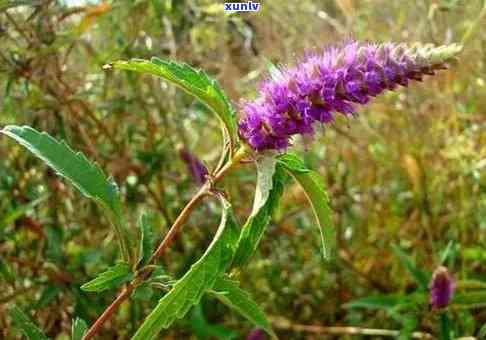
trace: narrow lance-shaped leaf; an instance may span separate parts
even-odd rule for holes
[[[120,242],[122,250],[125,260],[129,260],[129,244],[128,239],[124,230],[124,222],[121,209],[121,201],[116,183],[105,175],[97,165],[91,162],[81,152],[75,152],[64,142],[60,142],[55,139],[46,133],[42,133],[30,127],[26,126],[21,127],[11,125],[3,128],[0,132],[12,138],[25,147],[44,162],[61,176],[65,178],[75,186],[83,195],[96,201],[111,212]]]
[[[132,339],[137,340],[146,340],[153,339],[162,329],[167,328],[177,319],[184,317],[191,307],[199,303],[202,296],[207,290],[212,288],[217,278],[223,274],[229,266],[233,258],[238,238],[238,228],[230,204],[222,197],[220,197],[223,207],[223,211],[221,221],[219,227],[213,240],[204,254],[174,285],[170,291],[160,300],[158,304],[147,317]]]
[[[402,264],[405,268],[411,275],[418,285],[419,285],[420,289],[425,291],[428,290],[428,286],[430,279],[430,277],[416,265],[415,261],[399,247],[395,245],[392,245],[392,249],[395,254],[399,259]]]
[[[263,164],[257,164],[257,169],[259,172],[257,182],[257,187],[255,195],[255,200],[252,213],[246,222],[242,229],[238,243],[238,247],[234,259],[233,266],[238,267],[244,266],[249,260],[257,248],[266,228],[270,221],[274,211],[277,207],[284,188],[284,184],[288,177],[284,172],[281,166],[269,160],[263,160]]]
[[[139,225],[141,236],[139,248],[139,265],[145,265],[149,259],[153,251],[155,246],[154,242],[154,238],[152,226],[152,216],[147,213],[143,213],[140,218]]]
[[[238,282],[225,277],[221,277],[216,282],[211,293],[222,302],[239,313],[250,321],[256,326],[263,329],[272,337],[276,337],[273,331],[270,323],[266,318],[263,312],[252,298],[249,293],[240,288]]]
[[[125,263],[119,263],[114,266],[109,268],[105,271],[100,274],[94,279],[88,282],[81,286],[81,290],[89,292],[100,292],[109,289],[116,288],[120,286],[124,283],[129,281],[133,279],[133,274],[130,270],[129,264]]]
[[[318,173],[307,168],[302,160],[293,154],[285,154],[279,157],[279,162],[296,180],[300,184],[306,195],[312,207],[315,216],[317,220],[321,239],[323,254],[326,259],[332,259],[335,247],[335,230],[332,221],[332,212],[330,207],[329,200],[324,183]]]
[[[134,59],[127,61],[118,61],[105,65],[105,69],[109,69],[113,68],[133,71],[143,73],[148,73],[162,78],[174,84],[198,99],[217,115],[222,122],[225,128],[225,135],[227,134],[231,143],[235,145],[238,137],[237,130],[237,125],[234,110],[231,105],[223,90],[215,80],[210,78],[203,70],[196,69],[185,63],[178,63],[174,61],[161,59],[154,57],[150,60]]]
[[[86,323],[83,319],[77,318],[73,321],[72,327],[71,334],[71,340],[82,340],[82,338],[86,332],[88,328],[87,324]]]
[[[48,340],[47,336],[30,320],[28,316],[21,311],[18,307],[14,306],[10,310],[10,315],[13,321],[15,326],[30,340]]]

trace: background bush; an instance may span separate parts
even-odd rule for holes
[[[466,41],[459,64],[424,83],[382,96],[365,109],[357,120],[342,120],[316,134],[316,142],[306,150],[305,160],[325,177],[330,191],[338,237],[338,256],[333,264],[323,262],[312,214],[298,185],[288,192],[242,282],[276,324],[281,338],[320,338],[315,334],[291,330],[290,324],[338,325],[400,329],[405,326],[384,311],[343,308],[348,301],[375,294],[394,293],[406,296],[416,285],[391,248],[398,244],[425,271],[431,272],[438,265],[440,255],[449,243],[449,268],[459,282],[458,292],[472,284],[478,289],[486,285],[486,123],[484,109],[486,105],[486,39],[481,28],[486,24],[482,1],[440,0],[400,1],[306,0],[294,1],[264,0],[259,13],[227,15],[218,1],[197,0],[140,0],[73,5],[47,0],[32,5],[0,10],[0,124],[27,124],[63,139],[101,165],[120,185],[133,225],[142,210],[153,211],[161,237],[197,188],[179,153],[186,148],[212,167],[218,162],[219,127],[206,109],[192,98],[157,78],[118,71],[104,72],[101,65],[119,59],[161,57],[176,59],[203,68],[220,81],[236,105],[241,97],[254,97],[258,80],[265,76],[267,59],[276,64],[291,63],[306,51],[351,38],[362,40],[446,43]],[[102,295],[83,293],[79,287],[115,261],[119,253],[107,220],[97,208],[30,155],[5,138],[0,140],[0,338],[15,338],[19,333],[12,328],[6,308],[14,302],[29,314],[50,337],[62,339],[69,335],[73,314],[92,322],[113,299],[117,291]],[[218,207],[207,204],[196,210],[174,248],[162,258],[168,272],[180,275],[197,259],[210,241],[218,223]],[[225,327],[242,337],[252,326],[220,305],[206,302],[164,336],[169,340],[205,336],[198,325],[207,321],[206,329]],[[142,293],[124,306],[102,334],[105,339],[128,338],[161,295],[162,291],[144,297]],[[239,170],[225,179],[224,185],[241,218],[250,211],[254,181],[250,169]],[[485,299],[471,307],[454,310],[457,333],[474,335],[486,320]],[[412,328],[435,332],[432,313],[421,309]],[[232,185],[236,176],[243,185]]]

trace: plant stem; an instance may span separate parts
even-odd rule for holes
[[[439,316],[440,320],[440,339],[443,340],[449,340],[451,339],[450,332],[450,325],[448,316],[446,311],[442,312],[441,312]]]
[[[249,150],[245,145],[236,152],[231,160],[216,173],[213,177],[208,179],[204,185],[200,189],[185,206],[176,219],[160,244],[151,257],[148,262],[149,265],[154,264],[170,246],[175,238],[190,215],[192,211],[202,199],[209,194],[214,184],[220,180],[232,169],[240,163],[243,157],[248,154]],[[122,291],[117,297],[105,310],[92,325],[85,335],[83,336],[82,340],[91,340],[102,328],[104,323],[111,318],[113,314],[122,303],[131,296],[136,287],[149,277],[153,270],[151,269],[139,274],[132,282],[128,283]]]
[[[356,327],[350,326],[346,327],[334,326],[327,327],[315,325],[309,325],[293,324],[289,321],[285,320],[274,320],[273,325],[277,328],[298,332],[303,332],[319,334],[348,335],[364,335],[373,336],[392,337],[397,338],[400,334],[400,330],[379,329]],[[410,338],[419,339],[435,339],[431,334],[422,332],[413,332]]]
[[[135,288],[135,286],[129,283],[125,288],[109,306],[105,310],[98,318],[93,324],[83,337],[83,340],[92,339],[102,327],[105,322],[110,319],[113,314],[117,309],[131,294]]]

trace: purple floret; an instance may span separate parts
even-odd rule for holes
[[[256,151],[271,150],[283,150],[290,146],[292,135],[313,135],[313,126],[316,122],[326,124],[334,120],[336,112],[346,116],[355,116],[357,106],[367,104],[371,98],[387,90],[394,90],[398,85],[407,86],[410,80],[422,81],[422,75],[433,75],[436,70],[447,68],[447,64],[462,48],[457,45],[434,47],[429,45],[408,47],[402,44],[374,44],[351,42],[339,47],[331,47],[318,54],[307,55],[296,67],[281,70],[279,74],[263,82],[260,87],[260,96],[253,101],[245,101],[242,108],[244,115],[239,124],[240,136]]]

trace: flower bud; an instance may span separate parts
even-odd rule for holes
[[[447,268],[443,266],[439,266],[434,272],[431,281],[429,285],[430,297],[430,303],[433,310],[440,309],[446,307],[449,303],[453,294],[454,290],[454,281]]]

